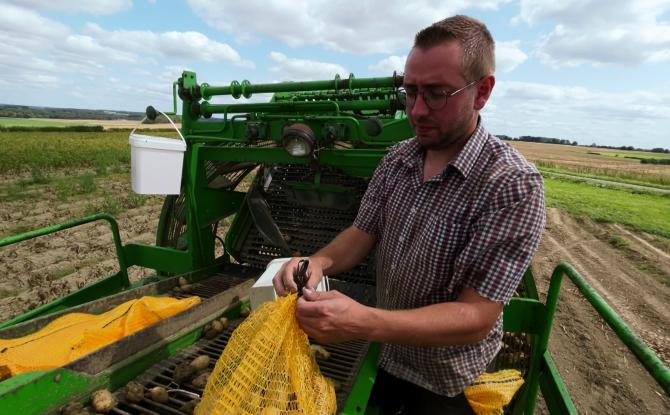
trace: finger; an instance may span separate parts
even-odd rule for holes
[[[275,275],[272,280],[274,288],[278,296],[284,296],[291,292],[297,291],[297,287],[293,280],[293,274],[295,267],[296,262],[294,258],[284,263],[277,273]]]
[[[303,294],[303,298],[308,301],[317,301],[322,298],[321,297],[322,292],[318,292],[312,289],[306,287],[302,290]]]
[[[305,284],[305,287],[313,289],[319,284],[323,277],[323,272],[320,266],[313,265],[313,262],[310,262],[307,271],[307,280]]]
[[[323,308],[320,302],[309,301],[302,296],[297,300],[296,307],[296,316],[302,318],[322,318],[325,314]]]

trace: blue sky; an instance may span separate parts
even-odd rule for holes
[[[142,111],[149,103],[163,109],[171,108],[171,84],[185,68],[196,71],[199,81],[217,85],[249,79],[252,83],[312,79],[331,79],[337,73],[359,77],[390,76],[395,69],[401,72],[416,31],[444,17],[458,13],[474,16],[487,24],[496,41],[497,81],[494,93],[483,113],[484,124],[494,133],[513,136],[535,135],[576,140],[581,144],[630,145],[645,148],[670,146],[670,0],[551,0],[418,1],[226,0],[153,1],[143,0],[9,0],[0,2],[0,103],[45,106]]]

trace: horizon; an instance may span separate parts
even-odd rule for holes
[[[487,129],[516,137],[524,135],[563,138],[583,145],[632,146],[639,148],[667,148],[670,142],[670,82],[664,74],[670,73],[670,1],[622,1],[572,0],[559,4],[541,0],[502,0],[447,2],[350,2],[349,7],[322,0],[301,3],[299,8],[292,2],[190,0],[182,2],[108,0],[96,2],[45,0],[0,0],[4,12],[0,17],[0,39],[5,46],[0,55],[4,76],[0,80],[0,99],[10,105],[131,112],[141,112],[149,104],[168,111],[172,106],[171,86],[183,70],[194,70],[200,82],[227,86],[232,80],[262,83],[294,80],[333,79],[335,75],[363,77],[391,76],[394,70],[401,72],[415,32],[437,20],[453,14],[468,14],[485,22],[496,41],[497,83],[482,116]],[[255,95],[251,101],[265,100],[263,95]],[[231,102],[228,96],[214,102]]]

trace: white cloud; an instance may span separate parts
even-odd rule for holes
[[[496,133],[512,135],[535,135],[576,140],[583,144],[597,143],[615,145],[633,145],[645,148],[657,147],[662,135],[660,131],[670,131],[670,89],[659,91],[636,90],[623,92],[611,92],[578,87],[547,84],[505,81],[499,81],[496,85],[490,104],[483,113],[483,118],[490,129]],[[635,131],[635,142],[631,142],[631,131]]]
[[[283,54],[278,52],[270,52],[270,59],[277,63],[277,66],[271,67],[269,71],[278,74],[284,80],[301,80],[310,79],[314,80],[321,79],[333,79],[337,73],[342,77],[346,77],[349,73],[345,68],[340,65],[331,63],[314,61],[310,60],[290,58]]]
[[[596,65],[605,64],[636,65],[644,62],[670,60],[670,25],[667,20],[667,13],[670,9],[670,3],[666,0],[640,0],[636,1],[622,0],[603,1],[599,0],[568,0],[559,2],[540,0],[521,0],[520,14],[513,21],[533,25],[546,21],[555,23],[553,30],[542,37],[539,42],[537,53],[541,60],[553,66],[574,66],[587,63]]]
[[[496,48],[495,52],[496,56],[496,70],[499,72],[510,72],[527,60],[528,56],[520,49],[519,45],[520,41],[514,41],[496,42]]]
[[[250,0],[227,3],[223,8],[218,0],[189,0],[190,5],[196,15],[213,27],[243,39],[248,39],[253,34],[276,38],[292,47],[307,45],[319,45],[331,50],[361,54],[374,53],[392,53],[410,48],[416,30],[443,18],[470,8],[493,10],[509,0],[476,1],[472,0],[433,1],[425,0],[408,2],[396,0],[351,1],[313,0]]]
[[[83,12],[98,15],[107,15],[116,13],[120,11],[126,10],[132,7],[132,0],[41,0],[7,0],[7,2],[27,8],[53,10],[72,12]]]
[[[106,31],[96,24],[86,23],[84,30],[93,37],[101,46],[113,48],[116,50],[137,55],[146,54],[164,58],[176,58],[188,61],[198,60],[209,62],[227,61],[244,68],[254,68],[253,62],[242,59],[238,52],[227,44],[213,40],[198,32],[180,32],[174,31],[158,33],[147,31],[134,31],[122,30]]]
[[[400,56],[392,55],[381,60],[374,64],[368,66],[368,69],[377,73],[381,76],[390,76],[394,71],[398,73],[403,73],[407,55]]]

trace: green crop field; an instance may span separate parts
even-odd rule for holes
[[[0,174],[28,171],[35,169],[48,170],[62,168],[70,168],[93,167],[101,163],[109,165],[119,163],[128,163],[130,159],[130,153],[127,131],[104,132],[4,132],[0,133],[0,145],[3,150],[0,154]]]
[[[589,184],[549,178],[545,178],[545,189],[547,206],[561,208],[574,215],[584,215],[596,221],[617,223],[629,226],[634,229],[670,238],[670,195],[660,195],[624,190],[599,187]]]
[[[611,157],[625,158],[627,157],[631,158],[650,159],[670,159],[670,153],[656,153],[644,151],[625,151],[617,150],[599,149],[595,149],[594,152],[596,152],[600,155]]]
[[[0,126],[9,127],[19,126],[22,127],[60,127],[72,125],[77,125],[82,123],[76,120],[45,119],[37,119],[15,118],[0,118]]]

